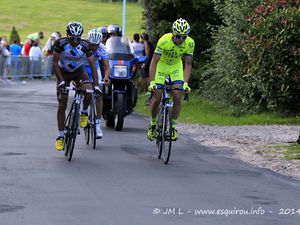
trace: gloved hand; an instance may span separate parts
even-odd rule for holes
[[[110,83],[110,79],[107,77],[106,76],[103,80],[105,83],[105,85],[109,85]]]
[[[151,81],[149,87],[148,86],[148,91],[152,92],[152,91],[157,89],[157,87],[155,81]]]
[[[191,90],[191,88],[189,87],[187,82],[184,82],[183,87],[184,92],[189,93]]]
[[[102,93],[102,92],[99,86],[94,86],[94,90],[96,94],[101,95]]]

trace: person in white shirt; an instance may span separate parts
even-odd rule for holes
[[[35,61],[39,60],[42,56],[42,52],[40,46],[39,48],[38,42],[33,42],[33,45],[30,50],[29,53],[30,60],[35,60]]]
[[[33,44],[31,48],[30,49],[29,54],[29,58],[31,62],[31,68],[30,66],[31,74],[40,74],[41,61],[42,53],[41,49],[38,44],[38,42],[33,42]]]
[[[133,49],[133,53],[137,56],[144,56],[145,54],[145,50],[144,52],[145,47],[143,42],[142,44],[140,41],[140,37],[138,33],[135,33],[133,36],[133,43],[132,41],[131,45]]]

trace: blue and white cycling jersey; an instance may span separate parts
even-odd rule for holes
[[[60,53],[60,55],[59,66],[68,72],[73,72],[83,65],[85,59],[87,60],[88,57],[92,56],[92,52],[89,47],[89,42],[86,40],[80,40],[80,43],[75,47],[71,46],[67,37],[65,37],[58,39],[54,44],[54,51]]]
[[[97,50],[93,51],[94,59],[95,57],[96,67],[97,71],[99,80],[103,79],[102,78],[99,62],[97,61],[103,60],[108,58],[108,54],[105,45],[104,46],[101,42]],[[92,75],[91,69],[87,60],[87,57],[85,57],[84,62],[85,71],[87,72],[91,81],[93,80]]]

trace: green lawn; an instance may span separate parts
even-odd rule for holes
[[[21,37],[21,41],[25,41],[28,34],[40,31],[44,31],[45,38],[42,42],[43,45],[53,31],[60,31],[64,36],[65,32],[65,27],[68,22],[73,20],[77,20],[85,26],[85,35],[89,29],[107,25],[112,23],[116,23],[122,26],[122,2],[116,3],[105,3],[94,0],[1,0],[0,27],[0,36],[5,36],[9,37],[12,27],[15,26]],[[141,23],[143,6],[135,3],[127,3],[126,35],[132,38],[133,33],[138,32],[142,32],[141,27]]]
[[[289,144],[286,149],[288,149],[285,152],[285,158],[289,160],[300,159],[300,145],[297,143],[292,143],[294,144]]]
[[[222,107],[212,102],[202,99],[195,95],[190,95],[189,101],[182,104],[182,110],[179,119],[180,122],[196,123],[214,125],[250,125],[259,124],[263,125],[272,124],[300,124],[300,117],[285,117],[279,114],[273,113],[252,114],[239,116],[235,116],[232,110],[228,107]],[[138,112],[146,115],[150,115],[150,107],[144,105],[147,98],[145,95],[140,95],[137,106],[134,110]]]

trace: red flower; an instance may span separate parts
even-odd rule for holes
[[[278,3],[279,5],[283,5],[287,3],[287,1],[285,0],[279,0]]]
[[[288,19],[283,19],[279,22],[282,24],[286,25],[288,23]]]

